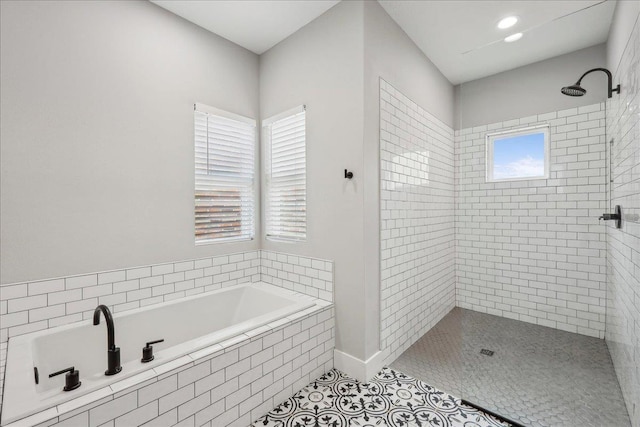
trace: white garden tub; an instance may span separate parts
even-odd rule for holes
[[[9,340],[2,413],[2,425],[44,410],[130,377],[202,349],[242,335],[246,332],[268,324],[314,305],[313,300],[295,297],[292,292],[263,283],[236,286],[119,314],[114,312],[115,343],[121,350],[122,372],[112,376],[104,376],[107,365],[107,329],[105,319],[101,314],[100,325],[94,326],[90,320],[16,337]],[[73,391],[63,392],[65,374],[50,378],[49,374],[72,366],[80,371],[81,386]],[[164,338],[164,343],[153,344],[155,359],[148,363],[141,363],[142,349],[146,342]],[[39,384],[35,383],[34,366],[39,372]]]

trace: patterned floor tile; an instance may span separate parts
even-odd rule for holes
[[[460,400],[421,381],[390,368],[385,368],[368,383],[361,383],[336,370],[332,370],[310,384],[254,423],[254,427],[430,427],[504,427],[509,425],[472,407],[462,404]]]

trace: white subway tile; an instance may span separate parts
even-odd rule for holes
[[[137,396],[135,392],[133,392],[117,399],[115,399],[102,405],[92,409],[89,412],[89,427],[99,426],[104,423],[137,408]]]
[[[89,275],[69,277],[65,279],[65,288],[68,290],[73,289],[77,289],[89,286],[93,286],[97,284],[97,274],[89,274]]]
[[[62,291],[65,289],[65,283],[64,279],[54,279],[45,281],[33,282],[28,284],[28,293],[30,296],[49,293],[53,292]]]

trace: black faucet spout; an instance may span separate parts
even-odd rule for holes
[[[108,368],[104,375],[114,375],[120,372],[122,369],[120,362],[120,349],[115,344],[115,329],[112,315],[108,307],[104,305],[100,305],[94,310],[93,325],[99,325],[100,321],[100,313],[104,315],[107,324],[108,342]]]

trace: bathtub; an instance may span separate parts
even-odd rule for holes
[[[145,379],[160,373],[163,366],[174,370],[182,359],[191,361],[208,348],[213,351],[223,348],[220,343],[238,342],[249,337],[244,332],[269,329],[268,325],[315,305],[313,299],[264,283],[253,283],[227,288],[157,305],[114,314],[115,343],[121,350],[122,372],[112,376],[104,376],[107,365],[107,326],[102,314],[100,324],[96,326],[89,320],[16,337],[9,340],[1,424],[4,425],[75,399],[95,390],[117,389],[114,385],[129,377]],[[80,371],[81,387],[68,392],[63,391],[65,374],[49,379],[49,374],[72,366]],[[155,360],[142,364],[142,349],[147,342],[164,338],[164,342],[153,345]],[[38,370],[39,381],[36,385],[34,367]]]

